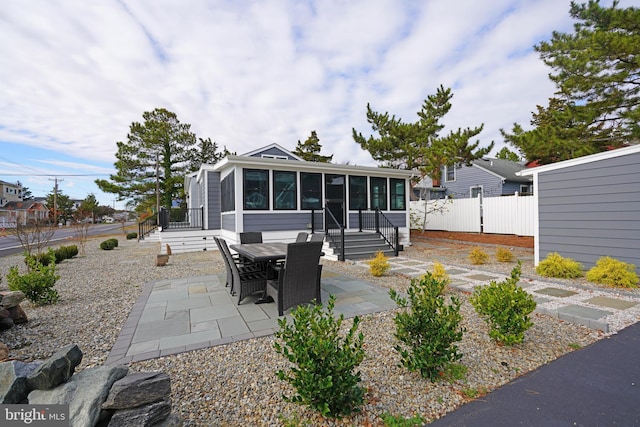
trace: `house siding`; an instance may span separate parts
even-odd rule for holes
[[[250,157],[262,157],[262,155],[277,156],[281,156],[285,157],[290,160],[299,160],[290,156],[288,153],[284,152],[276,147],[271,147],[269,148],[254,154]]]
[[[477,167],[460,167],[456,169],[456,181],[445,181],[442,183],[447,189],[446,194],[458,198],[470,198],[470,188],[473,186],[483,186],[483,196],[489,197],[502,195],[502,179],[484,170]]]
[[[208,208],[207,210],[208,230],[217,230],[221,228],[221,198],[220,173],[208,171],[207,174],[207,182],[208,192],[207,196]]]
[[[278,231],[301,230],[306,230],[311,222],[311,212],[290,212],[292,213],[281,212],[277,213],[258,213],[254,214],[244,213],[243,216],[244,231]],[[322,218],[322,214],[316,214],[316,220],[315,225],[317,231],[323,229]]]
[[[235,232],[236,230],[236,214],[234,213],[226,213],[221,215],[221,229],[224,230]]]
[[[607,256],[636,265],[640,265],[640,188],[638,180],[637,166],[640,162],[640,152],[538,173],[539,259],[544,259],[550,252],[556,252],[565,257],[570,257],[583,264],[587,269],[593,266],[600,257]]]

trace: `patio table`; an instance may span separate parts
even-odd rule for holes
[[[261,243],[239,244],[235,244],[228,246],[242,256],[253,262],[274,262],[286,258],[287,248],[287,244],[280,242],[274,242],[270,243]]]

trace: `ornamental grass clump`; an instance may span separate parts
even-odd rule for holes
[[[436,261],[433,264],[433,270],[431,273],[432,277],[439,281],[444,281],[446,287],[450,282],[450,277],[445,268],[440,262]]]
[[[605,256],[597,260],[596,265],[589,270],[586,274],[586,278],[588,281],[613,287],[634,288],[638,287],[639,280],[638,276],[635,272],[635,265],[617,260],[611,257]]]
[[[49,258],[47,265],[43,265],[33,257],[25,253],[25,260],[28,270],[27,274],[20,274],[17,266],[10,267],[7,277],[8,287],[11,291],[22,291],[25,295],[27,299],[36,305],[43,305],[56,303],[60,297],[54,286],[60,276],[55,274],[56,265],[54,252],[50,249],[48,252]]]
[[[394,319],[396,327],[395,337],[401,343],[394,346],[401,358],[401,365],[405,367],[410,371],[418,371],[422,377],[434,381],[442,378],[449,367],[462,357],[455,343],[461,340],[465,329],[460,326],[462,319],[460,312],[461,302],[458,297],[452,295],[447,305],[443,292],[446,286],[446,282],[436,278],[428,271],[420,280],[412,279],[408,292],[408,299],[401,297],[395,290],[391,289],[389,294],[399,307],[406,309],[398,312]]]
[[[518,285],[521,273],[521,262],[519,261],[517,266],[511,271],[511,277],[502,282],[491,281],[489,285],[477,287],[469,300],[476,311],[489,325],[489,336],[496,341],[507,345],[511,345],[522,342],[524,338],[524,334],[533,324],[529,316],[536,309],[536,303],[532,296]]]
[[[570,258],[564,258],[556,252],[553,252],[548,254],[546,258],[542,261],[539,264],[536,268],[536,273],[546,277],[563,278],[575,278],[582,277],[583,274],[582,269],[582,265],[578,262]]]
[[[478,247],[474,247],[470,252],[468,256],[469,260],[475,265],[479,265],[484,264],[489,261],[489,257],[488,255],[485,251]]]
[[[338,418],[359,411],[364,399],[364,389],[360,384],[362,375],[356,370],[364,358],[363,333],[356,333],[360,320],[356,315],[351,326],[345,335],[341,337],[340,331],[344,318],[342,313],[337,319],[333,313],[335,302],[335,296],[331,294],[325,311],[321,305],[300,305],[292,311],[293,323],[288,323],[286,318],[278,319],[279,329],[275,334],[277,340],[274,344],[275,351],[286,357],[293,365],[290,370],[277,370],[277,377],[291,384],[297,393],[291,397],[283,396],[285,400],[312,407],[324,416]]]
[[[512,252],[508,249],[506,248],[498,247],[496,250],[496,259],[500,262],[504,262],[506,263],[511,262],[514,260],[514,256]]]
[[[367,263],[369,266],[371,274],[375,277],[379,277],[384,275],[390,268],[390,264],[388,258],[382,251],[378,251],[375,257],[367,261]]]

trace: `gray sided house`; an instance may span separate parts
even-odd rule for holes
[[[400,245],[409,245],[409,181],[413,172],[404,170],[311,162],[304,161],[278,145],[274,144],[241,156],[228,156],[215,165],[203,165],[199,171],[186,177],[185,182],[188,209],[203,208],[203,232],[222,237],[231,243],[239,241],[239,232],[262,231],[264,241],[293,241],[299,232],[323,233],[329,223],[335,220],[348,232],[359,232],[376,207],[394,226],[398,226]]]
[[[556,252],[563,256],[572,258],[582,263],[588,270],[600,257],[608,256],[640,267],[640,167],[640,144],[529,169],[522,171],[520,175],[532,177],[536,189],[535,258],[536,265],[551,252]]]
[[[463,164],[442,168],[442,178],[440,183],[434,182],[430,179],[425,179],[414,188],[414,194],[421,199],[440,199],[445,197],[462,198],[472,198],[480,196],[487,197],[493,197],[518,194],[529,194],[533,192],[531,176],[520,176],[516,174],[525,169],[525,164],[501,159],[484,158],[476,160],[469,166]]]

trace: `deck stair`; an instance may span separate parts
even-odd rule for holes
[[[394,256],[395,252],[391,246],[384,240],[380,233],[370,232],[345,232],[345,259],[353,260],[373,258],[379,250],[387,256]],[[328,247],[332,253],[331,258],[339,259],[340,254],[339,248],[336,248],[328,237],[324,240],[328,242]],[[325,249],[327,246],[325,243]]]

